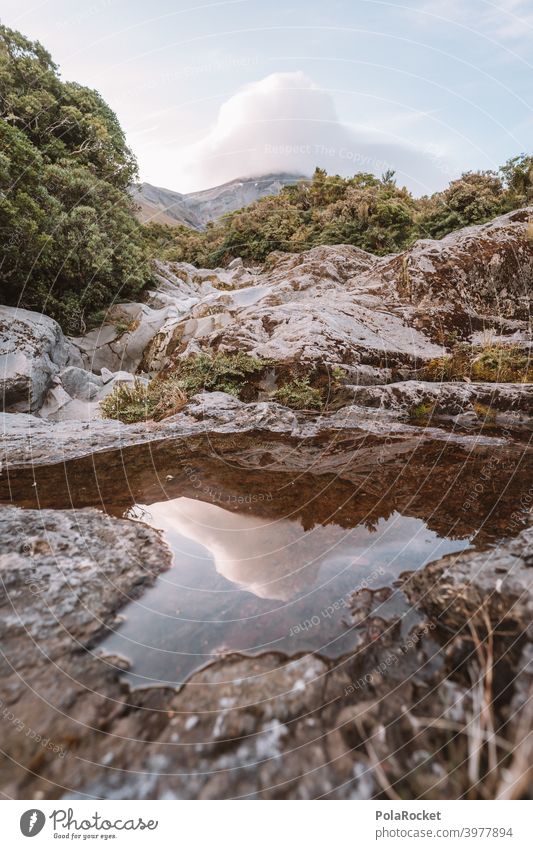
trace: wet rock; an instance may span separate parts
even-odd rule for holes
[[[404,589],[412,601],[419,604],[447,628],[458,630],[468,626],[469,621],[478,623],[484,628],[483,616],[488,616],[496,632],[512,630],[532,640],[531,624],[533,616],[533,526],[522,531],[515,538],[483,551],[466,551],[446,556],[405,578]],[[513,532],[511,516],[508,526],[508,535]]]

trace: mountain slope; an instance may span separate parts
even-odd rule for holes
[[[132,195],[139,208],[137,214],[139,219],[144,223],[151,222],[172,225],[182,224],[201,231],[209,221],[213,221],[225,214],[244,207],[265,196],[279,194],[283,187],[305,179],[302,175],[285,173],[264,175],[259,177],[231,181],[222,185],[193,193],[183,194],[146,183],[142,183],[132,189]]]

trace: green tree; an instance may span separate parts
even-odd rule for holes
[[[92,322],[97,312],[117,299],[132,297],[150,280],[151,272],[148,251],[128,190],[137,173],[135,160],[126,143],[117,118],[98,93],[75,83],[63,82],[48,52],[38,43],[0,25],[0,234],[3,244],[0,277],[3,302],[42,311],[58,319],[68,332],[79,332]]]

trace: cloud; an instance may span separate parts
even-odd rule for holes
[[[359,171],[368,171],[379,175],[388,169],[396,170],[398,183],[406,185],[419,195],[440,188],[447,183],[453,170],[433,151],[417,149],[394,137],[394,127],[364,132],[340,123],[332,95],[318,87],[305,73],[299,72],[275,73],[246,86],[231,97],[220,108],[216,123],[205,137],[179,153],[179,168],[173,182],[180,191],[191,191],[216,185],[240,177],[250,177],[282,172],[310,175],[317,165],[331,172],[347,176]]]

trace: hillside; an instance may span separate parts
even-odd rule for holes
[[[224,215],[243,208],[266,196],[278,195],[285,186],[291,185],[303,179],[302,175],[282,173],[243,179],[238,179],[201,191],[183,194],[144,182],[132,189],[131,194],[138,207],[137,216],[142,223],[164,224],[169,226],[184,225],[200,231],[204,229],[208,222],[215,221]]]
[[[452,182],[443,191],[419,198],[397,183],[393,172],[387,172],[378,178],[371,174],[359,173],[347,179],[317,168],[312,178],[283,186],[278,193],[258,199],[218,220],[201,232],[188,226],[171,228],[154,225],[146,227],[146,234],[152,243],[151,249],[153,257],[215,268],[240,256],[245,262],[263,262],[274,251],[297,253],[321,245],[349,244],[374,254],[385,255],[404,250],[418,239],[438,239],[461,228],[484,223],[502,214],[525,206],[533,200],[533,157],[523,154],[512,158],[497,171],[468,172]],[[198,194],[220,208],[227,200],[223,188]],[[238,191],[240,203],[252,193],[244,185]],[[212,201],[208,196],[217,191]]]

